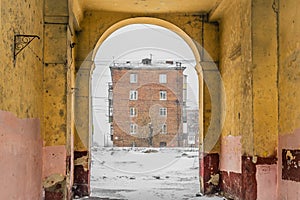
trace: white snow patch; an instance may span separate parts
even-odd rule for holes
[[[199,171],[198,166],[198,153],[197,149],[183,149],[177,148],[173,149],[165,148],[108,148],[99,148],[93,148],[92,155],[91,184],[92,196],[106,198],[137,200],[168,200],[172,199],[177,200],[201,200],[205,199],[212,200],[222,200],[222,197],[196,197],[196,194],[199,193],[199,182],[198,177]],[[154,150],[149,153],[144,152],[149,150]]]

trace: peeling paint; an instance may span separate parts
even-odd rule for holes
[[[300,183],[299,179],[300,179],[299,167],[295,168],[296,167],[290,168],[292,167],[288,164],[292,164],[292,162],[286,158],[296,158],[296,154],[293,152],[300,152],[299,143],[300,145],[300,129],[296,129],[293,133],[279,135],[278,154],[278,198],[281,199],[297,200],[300,195]],[[297,162],[293,163],[297,165]]]
[[[219,190],[219,186],[220,185],[216,184],[218,176],[219,176],[218,171],[219,173],[219,155],[215,153],[213,154],[204,154],[199,156],[199,167],[200,171],[199,176],[200,174],[200,179],[203,180],[203,187],[204,191],[202,191],[206,194],[209,194],[214,193]]]
[[[216,186],[220,185],[219,184],[220,175],[218,174],[214,174],[213,176],[212,174],[210,180],[206,183],[212,184]]]
[[[65,179],[66,178],[62,179],[58,176],[57,176],[52,178],[55,178],[52,180],[50,180],[54,182],[54,184],[52,186],[45,188],[45,195],[44,200],[63,200],[67,199],[66,196],[66,183]],[[59,181],[60,180],[62,181]]]
[[[60,182],[62,182],[65,178],[66,177],[61,174],[53,174],[49,176],[43,181],[43,187],[45,188],[49,188]]]
[[[79,197],[88,196],[90,191],[90,172],[89,168],[88,155],[89,155],[87,151],[81,151],[83,152],[77,151],[75,151],[74,154],[74,178],[73,193]]]
[[[79,158],[78,157],[75,161],[74,159],[74,165],[82,165],[85,171],[87,171],[89,169],[88,164],[88,156],[84,156]]]
[[[297,166],[300,164],[300,150],[292,150],[282,149],[282,179],[286,180],[297,181],[295,182],[300,182],[300,167]]]
[[[286,156],[286,160],[292,161],[295,160],[296,156],[293,156],[293,155],[290,150],[287,150],[285,156]],[[283,153],[283,155],[284,155],[284,154]]]

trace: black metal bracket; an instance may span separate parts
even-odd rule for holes
[[[36,38],[40,39],[40,37],[36,35],[30,35],[16,34],[18,35],[14,35],[14,61],[16,60],[16,56],[26,47]]]

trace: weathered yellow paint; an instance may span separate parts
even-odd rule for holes
[[[276,15],[272,7],[274,1],[272,0],[262,1],[256,0],[252,2],[252,33],[253,55],[253,104],[254,142],[254,151],[256,156],[267,157],[276,155],[276,150],[278,138],[278,110],[277,91],[278,93],[277,84],[277,49],[276,20]]]
[[[220,89],[218,109],[226,108],[226,112],[220,114],[225,120],[222,136],[241,136],[242,154],[256,157],[274,156],[277,145],[278,135],[291,134],[300,127],[300,90],[299,52],[300,44],[300,24],[299,1],[289,0],[282,1],[272,0],[190,0],[184,2],[180,0],[142,1],[125,0],[121,2],[104,0],[48,0],[40,1],[32,0],[11,2],[7,0],[2,0],[0,4],[1,27],[0,42],[0,52],[2,56],[0,63],[0,109],[14,113],[19,118],[38,118],[40,122],[45,146],[53,146],[62,145],[66,147],[66,155],[71,167],[62,178],[54,174],[44,181],[45,187],[49,188],[62,181],[70,192],[72,184],[73,151],[89,151],[91,134],[90,95],[90,74],[93,68],[93,56],[103,41],[114,31],[126,25],[134,23],[146,23],[159,25],[169,29],[182,36],[192,49],[197,61],[202,62],[202,66],[196,65],[200,81],[200,107],[203,111],[200,115],[200,123],[204,124],[204,133],[210,124],[212,109],[212,102],[209,91],[201,81],[204,75],[210,80],[214,80],[215,73],[202,74],[202,69],[210,64],[206,53],[201,60],[194,42],[204,46],[214,61],[218,62],[225,88],[225,92]],[[34,39],[13,61],[13,42],[14,34],[37,34],[41,39]],[[200,19],[202,12],[210,13],[208,23]],[[74,163],[89,168],[85,159],[79,159]],[[276,21],[276,5],[279,1],[279,21]],[[218,144],[211,152],[221,152]],[[218,132],[218,126],[213,126],[215,132]],[[80,71],[75,71],[75,65],[78,70],[81,65]],[[276,45],[279,37],[279,47]],[[213,86],[218,89],[218,83]],[[218,21],[219,25],[211,22]],[[214,125],[221,125],[216,121]]]
[[[222,110],[222,101],[226,101],[221,99],[226,97],[221,97],[223,86],[218,68],[218,67],[214,62],[210,62],[206,61],[200,63],[203,71],[203,75],[205,86],[203,92],[205,97],[200,101],[204,101],[204,108],[203,112],[204,118],[204,126],[203,143],[204,147],[203,151],[206,153],[220,153],[220,146],[219,139],[221,135],[221,131],[223,121]]]
[[[43,86],[44,118],[43,122],[44,126],[43,136],[45,146],[51,146],[55,148],[57,146],[65,146],[64,159],[66,161],[66,165],[64,169],[65,173],[58,177],[54,174],[50,175],[52,186],[47,185],[48,179],[44,181],[46,191],[62,192],[64,199],[68,199],[71,193],[73,177],[73,160],[74,110],[74,91],[72,93],[72,88],[74,89],[74,72],[75,68],[74,61],[74,53],[70,45],[74,40],[74,31],[73,26],[68,26],[68,23],[74,21],[74,16],[69,16],[68,0],[44,0],[44,53],[43,62],[44,60],[43,78]],[[57,183],[59,185],[63,185],[61,189],[56,188]]]
[[[195,57],[195,59],[199,64],[200,60],[199,50],[198,50],[196,45],[192,39],[181,29],[175,25],[165,20],[153,17],[132,17],[134,18],[125,19],[121,21],[116,23],[110,27],[102,34],[97,43],[92,56],[94,58],[100,45],[102,44],[109,35],[121,28],[131,24],[151,24],[163,27],[168,29],[176,33],[182,37],[191,48]],[[216,34],[209,34],[214,36]],[[201,70],[198,71],[201,73]],[[198,70],[198,68],[195,69]]]
[[[45,0],[45,23],[44,34],[45,38],[44,47],[44,100],[45,104],[44,109],[44,143],[46,146],[61,145],[66,145],[67,121],[67,92],[69,84],[67,82],[67,75],[69,68],[65,65],[68,58],[67,49],[68,49],[67,42],[68,38],[66,20],[68,16],[67,1],[56,1]]]
[[[74,165],[79,165],[83,166],[85,172],[86,171],[89,169],[89,158],[88,156],[84,156],[79,158],[78,157],[75,161],[74,159]]]
[[[197,12],[199,13],[204,12],[208,12],[216,6],[221,0],[188,0],[184,1],[178,0],[125,0],[121,2],[116,0],[78,0],[78,2],[82,4],[83,8],[88,10],[111,11],[115,12],[136,13],[170,13],[179,12],[190,13]]]
[[[45,130],[44,135],[45,146],[58,145],[62,145],[66,144],[66,100],[66,72],[64,64],[46,64],[44,70],[45,74],[44,81],[44,101],[46,106],[44,108],[44,114],[45,118],[44,125]]]
[[[63,175],[59,174],[54,174],[46,178],[43,182],[43,187],[48,188],[49,188],[55,185],[56,183],[64,181],[64,177],[65,178]]]
[[[87,147],[85,146],[82,140],[82,138],[80,138],[77,132],[78,131],[75,131],[74,138],[74,150],[79,151],[88,151]]]
[[[212,15],[213,19],[220,21],[220,68],[225,89],[226,101],[225,123],[222,132],[222,136],[225,137],[230,135],[235,136],[242,136],[241,140],[243,147],[243,154],[249,155],[253,155],[253,132],[252,95],[252,71],[251,22],[251,0],[243,1],[234,0],[223,2],[222,7]]]
[[[226,1],[222,3],[222,11],[216,10],[212,16],[216,19],[220,19],[221,41],[221,60],[220,64],[221,68],[222,76],[225,86],[225,91],[227,99],[226,109],[225,124],[222,135],[225,136],[231,135],[236,136],[242,136],[243,154],[246,155],[266,157],[274,156],[276,151],[278,130],[277,129],[278,108],[277,95],[277,57],[276,50],[277,46],[276,33],[276,16],[272,8],[273,1],[235,1]]]
[[[43,31],[43,14],[41,9],[42,5],[42,2],[21,1],[12,3],[6,0],[1,0],[1,6],[2,8],[0,12],[1,16],[1,29],[0,52],[2,56],[0,60],[0,72],[1,76],[0,81],[0,110],[9,111],[15,114],[19,118],[41,118],[43,114],[42,85],[43,72],[42,67],[43,37],[42,39]],[[21,51],[17,56],[15,61],[13,60],[14,46],[14,34],[32,34],[40,36],[41,40],[34,39],[29,46]],[[35,12],[34,16],[31,14]]]
[[[300,92],[299,88],[300,82],[300,67],[299,69],[300,61],[300,22],[299,1],[286,0],[288,1],[280,1],[280,53],[279,84],[279,134],[292,134],[295,130],[300,128]]]

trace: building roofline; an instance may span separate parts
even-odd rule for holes
[[[151,65],[139,66],[129,66],[123,65],[125,66],[110,66],[110,69],[121,70],[183,70],[187,68],[183,66],[155,66]]]

